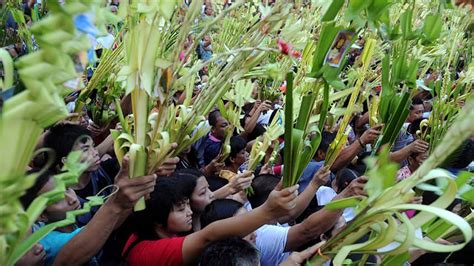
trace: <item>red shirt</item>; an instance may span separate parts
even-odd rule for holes
[[[175,237],[171,238],[168,238],[156,240],[143,240],[134,246],[127,256],[126,260],[130,266],[137,265],[143,266],[150,265],[156,266],[160,265],[173,266],[183,265],[183,260],[182,249],[185,237]],[[131,235],[125,246],[123,253],[127,251],[129,246],[137,239],[136,235]]]

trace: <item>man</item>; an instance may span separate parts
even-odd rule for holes
[[[422,153],[427,151],[430,145],[424,141],[419,139],[415,140],[413,136],[407,131],[408,126],[415,121],[421,119],[423,115],[424,109],[423,101],[418,98],[414,98],[410,107],[410,111],[405,123],[401,131],[392,148],[390,156],[391,160],[400,163],[402,167],[407,166],[407,158],[413,153]]]
[[[225,130],[229,125],[228,121],[224,118],[222,116],[218,110],[215,110],[210,113],[208,117],[208,121],[211,128],[210,133],[195,144],[194,147],[198,154],[197,155],[199,166],[202,167],[209,165],[218,155],[222,146],[222,142],[225,138]]]

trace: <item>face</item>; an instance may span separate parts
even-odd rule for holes
[[[69,188],[64,192],[65,198],[47,207],[41,216],[42,219],[47,223],[49,223],[65,219],[68,211],[76,210],[81,208],[81,205],[74,190]],[[39,191],[39,195],[53,190],[55,186],[53,178],[50,178],[43,188]]]
[[[168,217],[166,230],[172,234],[176,234],[190,231],[192,228],[192,215],[193,213],[191,209],[189,200],[185,200],[185,201],[178,205],[173,206],[173,210],[170,213]]]
[[[256,244],[256,234],[257,233],[253,232],[243,238],[245,240],[254,245]],[[235,215],[235,216],[242,215],[248,212],[245,208],[240,208]]]
[[[235,158],[232,159],[232,162],[237,165],[239,165],[239,166],[243,164],[247,161],[248,157],[248,152],[244,149],[237,153],[235,157]]]
[[[223,140],[225,137],[225,131],[226,129],[229,125],[228,121],[224,118],[222,117],[218,117],[216,123],[216,125],[212,130],[213,135],[218,139]]]
[[[411,123],[416,120],[422,118],[423,112],[424,112],[424,108],[423,104],[418,104],[420,105],[413,105],[411,110],[410,111],[409,115],[407,119],[407,121]]]
[[[428,152],[423,152],[425,153],[420,153],[414,158],[410,156],[409,158],[409,162],[411,166],[413,166],[414,169],[417,169],[428,157]]]
[[[38,243],[36,243],[27,253],[21,257],[15,265],[18,266],[35,266],[44,265],[45,260],[46,256],[46,253],[42,245]],[[31,235],[31,227],[27,235]]]
[[[196,212],[200,212],[204,211],[204,208],[211,203],[214,199],[214,194],[209,188],[208,182],[204,176],[203,176],[199,178],[198,178],[197,182],[196,187],[195,187],[191,197],[191,206],[193,211]]]
[[[82,153],[80,160],[82,162],[88,163],[90,165],[88,169],[85,171],[90,172],[96,171],[99,168],[100,164],[100,159],[99,154],[95,146],[93,141],[90,137],[86,137],[86,141],[79,141],[74,145],[73,150],[76,151],[81,151]]]

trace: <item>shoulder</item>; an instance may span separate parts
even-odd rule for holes
[[[185,237],[176,237],[174,238],[170,238],[155,240],[143,240],[131,248],[126,258],[130,265],[181,265],[183,262],[182,249]],[[136,236],[131,236],[125,247],[124,252],[136,241]]]

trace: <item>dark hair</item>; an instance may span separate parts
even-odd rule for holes
[[[263,204],[267,199],[272,190],[274,190],[276,186],[280,181],[280,178],[274,175],[268,174],[263,174],[254,178],[252,184],[252,188],[254,193],[249,197],[249,201],[254,209]]]
[[[176,176],[178,184],[181,187],[182,191],[186,197],[190,198],[197,184],[197,181],[199,178],[204,176],[204,174],[200,171],[196,169],[188,168],[190,169],[181,169],[174,172],[174,176]]]
[[[422,118],[420,118],[413,121],[413,122],[408,125],[407,132],[408,132],[413,135],[417,134],[416,133],[420,128],[421,121],[425,120]]]
[[[259,265],[259,251],[253,245],[246,241],[238,237],[233,237],[227,239],[216,241],[208,245],[202,253],[199,265],[202,266],[250,266]]]
[[[172,177],[161,178],[157,180],[154,190],[151,194],[149,199],[146,202],[146,209],[135,213],[135,232],[139,240],[155,240],[159,238],[155,231],[156,224],[158,224],[167,227],[167,222],[169,215],[172,211],[173,207],[182,203],[189,198],[183,192],[183,190],[180,186],[176,176],[170,176]]]
[[[54,174],[53,172],[48,170],[42,173],[38,171],[40,171],[40,169],[35,169],[28,171],[28,174],[39,174],[36,178],[35,183],[29,188],[28,189],[24,195],[20,197],[20,201],[24,209],[26,210],[37,196],[39,192],[46,184]]]
[[[418,105],[423,105],[423,101],[422,99],[418,97],[414,97],[412,100],[412,102],[410,106],[410,110],[414,109],[413,108],[413,106]]]
[[[221,118],[221,114],[219,110],[215,110],[211,112],[210,112],[208,117],[208,121],[210,126],[215,127],[217,124],[217,120],[220,116]]]
[[[244,205],[237,201],[230,199],[216,199],[210,204],[206,207],[200,218],[201,224],[201,229],[212,223],[216,221],[221,220],[232,217],[236,214],[239,209]]]
[[[55,162],[52,167],[55,167],[62,164],[61,161],[63,157],[65,157],[72,151],[73,147],[78,140],[84,143],[86,140],[85,138],[81,139],[83,136],[91,137],[91,132],[85,128],[81,126],[72,124],[59,124],[50,128],[47,133],[44,140],[44,147],[52,149],[55,153]]]
[[[246,148],[247,143],[246,140],[239,136],[233,136],[230,138],[230,142],[231,150],[229,156],[225,161],[226,165],[231,165],[230,158],[235,158],[238,153]]]
[[[326,153],[330,145],[334,140],[336,136],[336,133],[332,133],[327,131],[323,131],[322,133],[321,140],[320,144],[317,150],[322,151]]]
[[[338,189],[337,193],[341,192],[341,191],[347,187],[349,183],[350,183],[359,176],[359,173],[351,169],[347,168],[343,168],[337,172],[335,179],[336,185]]]

